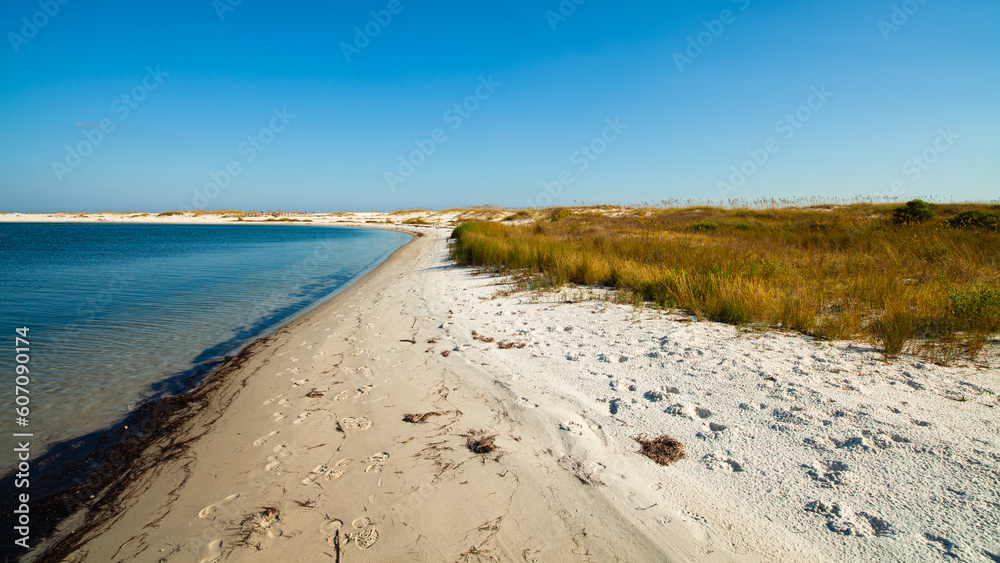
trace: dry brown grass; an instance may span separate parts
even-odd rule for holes
[[[648,439],[642,436],[633,438],[641,447],[639,453],[645,455],[658,464],[665,466],[685,458],[686,457],[684,445],[678,441],[666,435],[663,435],[656,438]]]
[[[934,218],[917,223],[897,224],[891,219],[896,204],[864,204],[766,209],[694,207],[673,209],[653,208],[620,208],[613,212],[594,208],[560,208],[536,212],[537,221],[521,224],[490,222],[465,223],[455,229],[452,256],[460,263],[517,276],[521,290],[545,290],[572,284],[617,288],[628,301],[684,310],[703,319],[740,325],[751,324],[797,331],[823,339],[863,339],[883,348],[888,358],[907,350],[945,363],[962,355],[974,358],[990,336],[1000,330],[1000,315],[994,315],[1000,294],[1000,232],[956,227],[948,220],[966,211],[998,212],[1000,206],[979,204],[932,205]]]

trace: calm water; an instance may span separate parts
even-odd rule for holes
[[[381,262],[411,237],[402,233],[364,229],[275,225],[220,225],[0,224],[0,342],[0,369],[4,379],[0,415],[0,431],[8,442],[11,432],[33,431],[35,446],[80,435],[115,422],[144,397],[175,390],[169,376],[239,350],[244,345],[336,293]],[[28,429],[14,425],[15,328],[28,326],[31,410]],[[0,457],[0,473],[13,466],[11,456]]]

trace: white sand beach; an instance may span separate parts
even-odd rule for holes
[[[135,480],[120,511],[105,525],[89,532],[70,560],[91,561],[732,561],[1000,561],[1000,408],[996,341],[980,362],[940,367],[906,355],[888,365],[865,343],[821,342],[791,333],[755,332],[606,301],[586,290],[503,296],[504,280],[452,266],[447,255],[447,228],[410,229],[420,235],[355,285],[267,338],[213,394],[185,431],[193,439],[180,456]],[[639,454],[634,437],[667,434],[684,443],[687,458],[664,467]],[[483,455],[468,449],[469,436],[495,436],[496,449]],[[62,525],[63,538],[80,522],[79,517]],[[407,414],[428,414],[420,423],[403,421]]]

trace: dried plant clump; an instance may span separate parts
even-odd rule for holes
[[[497,447],[495,444],[496,434],[486,434],[482,432],[470,431],[467,440],[467,446],[469,450],[476,454],[484,455],[493,452]]]
[[[317,388],[313,388],[310,392],[308,392],[305,396],[309,398],[319,398],[324,396],[324,393],[319,391],[318,390]]]
[[[510,342],[506,340],[498,342],[498,347],[501,349],[521,349],[526,348],[527,344],[523,342]]]
[[[665,466],[685,458],[686,457],[684,445],[678,441],[666,435],[663,435],[656,438],[648,439],[643,436],[632,438],[641,445],[640,453],[645,455],[658,464]]]
[[[472,337],[476,340],[486,343],[491,343],[496,340],[492,337],[488,337],[480,335],[477,331],[473,330],[472,333]]]
[[[415,413],[407,414],[403,417],[403,421],[406,422],[415,424],[424,423],[430,418],[434,416],[439,416],[445,414],[441,412],[427,412],[425,413]]]

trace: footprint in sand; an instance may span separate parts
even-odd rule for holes
[[[365,471],[368,472],[381,472],[385,462],[391,456],[387,453],[383,452],[383,453],[372,456],[362,462],[370,464]]]
[[[302,379],[295,381],[292,383],[294,387],[298,387],[304,385],[310,380],[307,378],[303,379]]]
[[[222,540],[214,540],[208,544],[201,550],[202,556],[198,563],[214,563],[220,560],[223,554],[223,550],[222,548],[223,544]]]
[[[366,430],[372,427],[372,422],[365,417],[360,417],[356,418],[352,417],[348,417],[340,420],[341,428],[348,429]]]
[[[319,465],[312,470],[309,475],[304,478],[301,482],[302,484],[307,485],[314,483],[320,476],[324,474],[328,471],[328,467],[325,465]]]
[[[355,368],[347,367],[343,368],[344,373],[368,375],[372,373],[372,370],[368,367],[363,366]]]
[[[307,419],[312,416],[312,413],[307,411],[300,414],[294,422],[293,420],[293,424],[299,424],[303,423]]]
[[[366,385],[362,387],[357,389],[358,396],[361,396],[370,393],[371,391],[374,387],[373,385]]]
[[[363,348],[359,349],[352,353],[352,357],[356,357],[369,352],[371,351],[371,347],[365,347],[367,348]]]
[[[342,469],[353,462],[353,458],[344,458],[335,463],[333,468],[324,473],[324,479],[328,481],[334,481],[340,479],[345,473],[345,469]]]
[[[352,522],[352,526],[356,529],[363,529],[371,525],[371,520],[367,517],[359,517]]]
[[[379,537],[378,531],[373,527],[369,526],[358,533],[355,538],[355,542],[360,550],[365,550],[373,546],[377,541]]]
[[[265,467],[265,471],[271,471],[281,465],[276,456],[269,456],[267,459],[269,460]]]
[[[282,406],[289,405],[290,407],[290,400],[286,398],[279,401],[278,400],[278,404]]]
[[[279,412],[277,412],[272,414],[275,423],[279,422],[285,419],[286,417],[283,413]]]
[[[198,514],[198,518],[205,518],[215,513],[218,507],[235,499],[241,495],[239,493],[235,493],[220,501],[205,507]]]
[[[284,396],[284,394],[280,394],[270,399],[266,400],[261,403],[264,405],[268,405]]]
[[[347,390],[342,392],[335,397],[335,401],[340,402],[341,402],[349,398],[351,391]]]
[[[253,447],[257,447],[266,443],[270,437],[272,437],[278,433],[277,431],[273,431],[266,435],[258,439],[253,442]]]
[[[335,533],[343,528],[343,522],[338,519],[332,519],[324,522],[320,527],[320,533],[327,536],[333,536]]]

